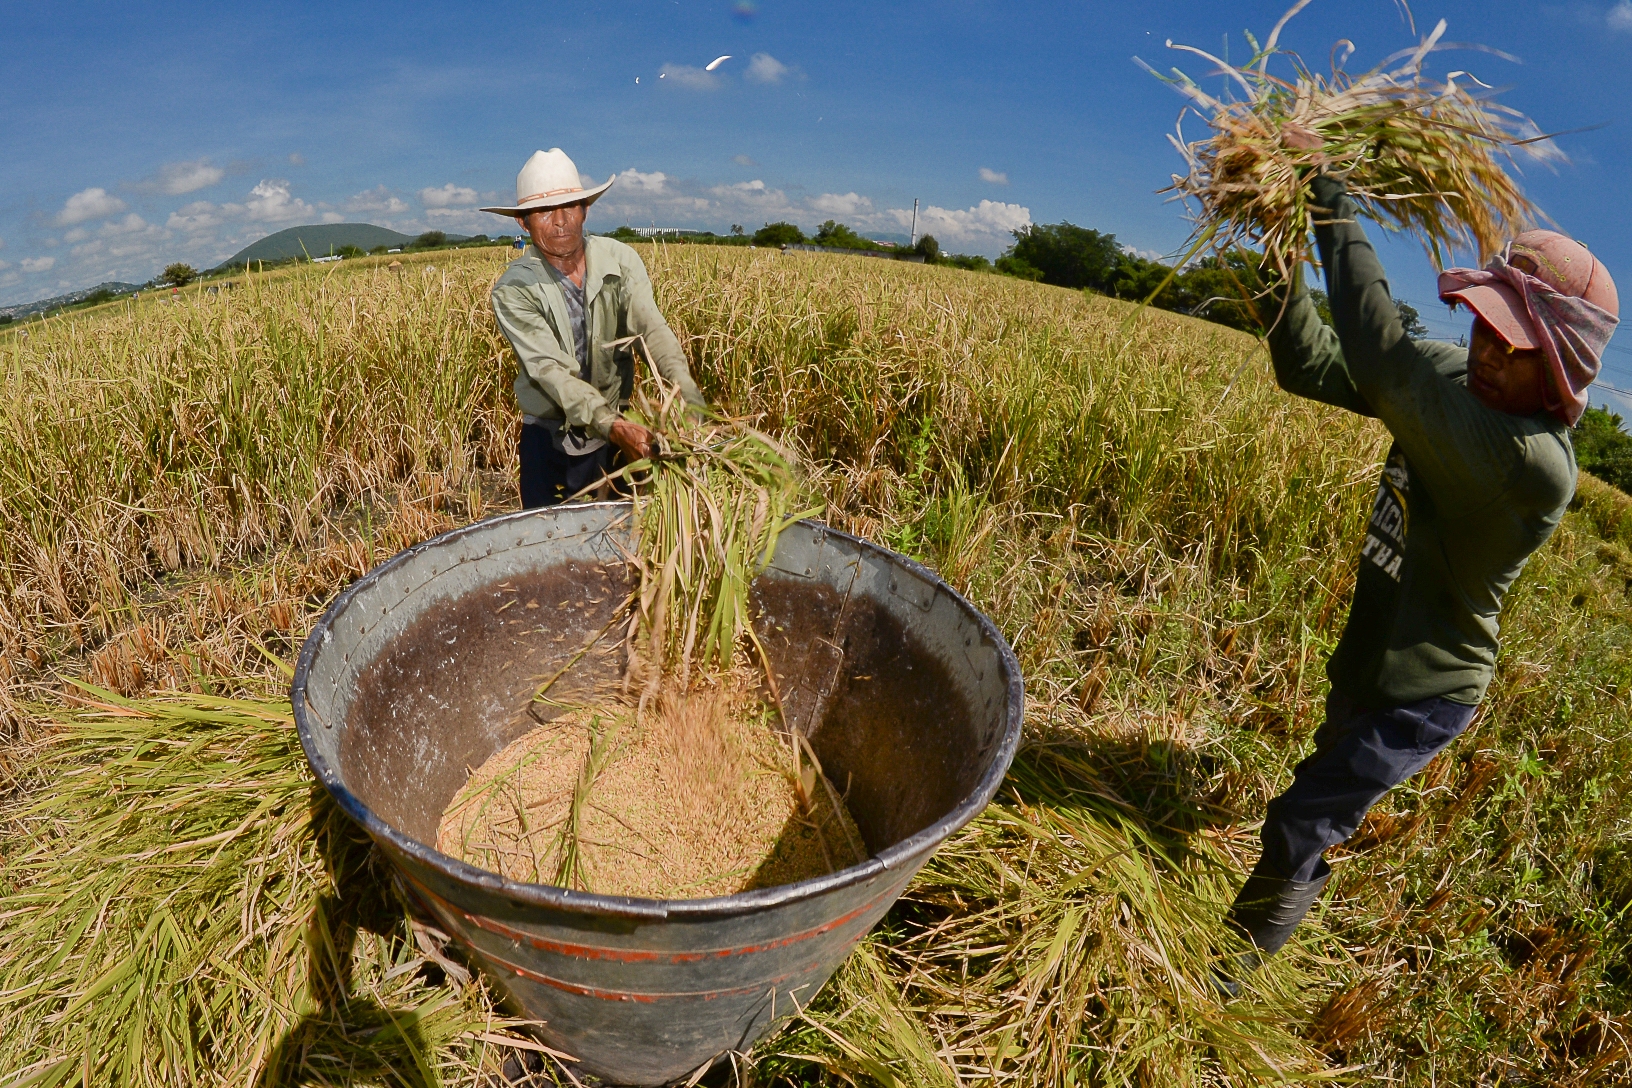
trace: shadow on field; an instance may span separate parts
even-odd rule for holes
[[[1073,741],[1033,745],[1016,758],[1004,790],[1027,803],[1062,808],[1109,809],[1142,822],[1147,833],[1170,849],[1183,852],[1186,841],[1203,830],[1234,825],[1241,816],[1227,805],[1228,783],[1212,785],[1217,769],[1215,758],[1168,742],[1095,739],[1092,743]]]
[[[315,903],[305,932],[307,995],[315,1010],[302,1017],[274,1046],[255,1088],[289,1088],[306,1084],[342,1085],[387,1079],[410,1088],[431,1088],[430,1049],[411,1009],[389,1010],[371,997],[351,993],[353,965],[359,933],[365,930],[387,940],[401,939],[407,921],[403,906],[392,892],[367,836],[339,809],[322,786],[314,786],[310,798],[311,825],[331,886]]]

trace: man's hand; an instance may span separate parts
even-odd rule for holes
[[[612,424],[608,437],[623,453],[626,459],[630,462],[651,458],[657,447],[657,436],[649,429],[623,419],[618,419]]]
[[[1318,133],[1295,121],[1288,121],[1280,127],[1280,141],[1283,147],[1296,152],[1314,152],[1311,161],[1296,168],[1300,176],[1306,176],[1311,171],[1317,175],[1324,172],[1328,160],[1323,152],[1324,140]]]
[[[1324,144],[1323,138],[1307,127],[1295,121],[1288,121],[1281,126],[1280,133],[1281,143],[1288,148],[1298,150],[1319,150]]]

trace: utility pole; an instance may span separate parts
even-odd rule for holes
[[[918,216],[919,199],[915,198],[914,202],[911,233],[909,243],[909,248],[916,245],[916,224]]]

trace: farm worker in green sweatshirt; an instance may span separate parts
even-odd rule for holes
[[[558,148],[533,153],[518,175],[516,205],[481,209],[515,218],[532,240],[496,283],[490,295],[497,321],[521,363],[513,388],[523,417],[519,447],[521,503],[527,508],[561,503],[610,473],[619,453],[626,463],[646,458],[654,452],[654,433],[621,416],[633,389],[636,343],[643,344],[650,363],[694,408],[706,407],[675,336],[655,304],[648,274],[639,255],[626,244],[600,236],[584,237],[586,209],[612,185],[614,179],[585,190],[572,160]]]
[[[1270,802],[1261,834],[1263,854],[1229,912],[1228,923],[1253,946],[1234,966],[1219,968],[1220,989],[1233,996],[1241,974],[1283,946],[1331,874],[1322,851],[1347,839],[1380,796],[1422,769],[1468,726],[1493,674],[1502,599],[1532,553],[1552,534],[1575,491],[1576,467],[1568,431],[1581,415],[1618,315],[1617,293],[1608,271],[1584,246],[1552,231],[1530,231],[1513,240],[1484,270],[1452,269],[1438,278],[1441,299],[1468,307],[1475,317],[1468,347],[1406,339],[1381,266],[1342,182],[1323,173],[1310,181],[1315,202],[1326,213],[1315,228],[1335,329],[1322,323],[1299,278],[1268,339],[1278,383],[1289,392],[1379,419],[1393,436],[1364,538],[1359,543],[1356,585],[1348,622],[1327,669],[1331,685],[1325,721],[1287,791]]]

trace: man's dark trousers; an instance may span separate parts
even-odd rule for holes
[[[522,426],[518,449],[520,465],[519,477],[522,506],[528,509],[559,504],[591,485],[613,470],[618,449],[610,443],[583,455],[571,455],[557,448],[550,427],[528,423]]]
[[[1334,690],[1328,697],[1326,721],[1314,736],[1315,751],[1298,764],[1291,787],[1270,803],[1261,834],[1263,849],[1255,874],[1301,882],[1316,880],[1330,871],[1320,854],[1351,836],[1371,806],[1390,789],[1416,774],[1468,727],[1476,708],[1437,697],[1386,710],[1366,710]]]

